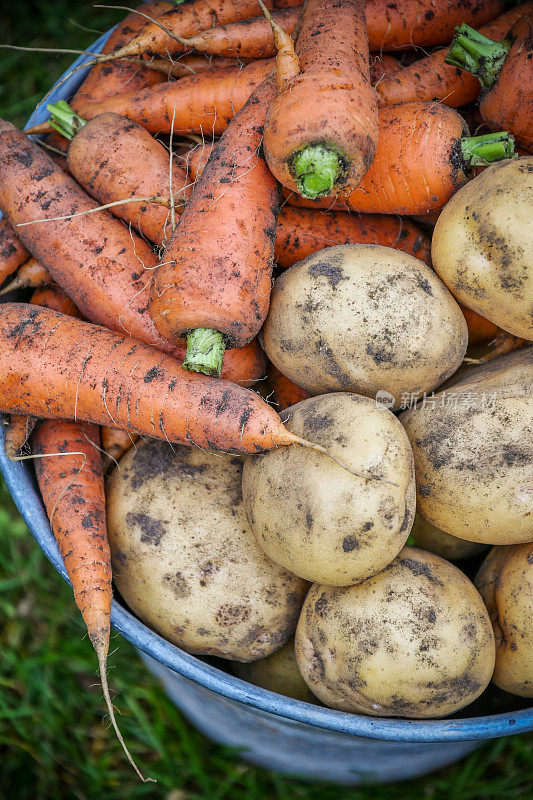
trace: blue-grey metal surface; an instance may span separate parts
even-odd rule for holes
[[[533,729],[533,708],[512,713],[458,720],[418,721],[373,718],[336,711],[290,699],[251,685],[201,661],[167,642],[144,625],[114,600],[111,614],[113,627],[147,656],[151,669],[162,679],[172,699],[196,725],[216,741],[249,748],[245,757],[265,766],[315,778],[330,779],[345,783],[355,783],[367,780],[391,781],[418,775],[452,762],[474,748],[479,741]],[[11,462],[6,458],[3,448],[3,431],[0,429],[0,468],[12,497],[32,534],[56,569],[67,579],[62,560],[48,522],[33,476],[33,471],[27,462]],[[88,70],[79,69],[49,95],[48,102],[69,99],[86,75]],[[44,105],[40,105],[28,120],[28,127],[45,121],[49,116]],[[96,41],[90,51],[99,52],[110,33]],[[74,65],[89,61],[91,56],[81,56]]]

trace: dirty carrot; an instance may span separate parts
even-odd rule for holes
[[[112,329],[127,333],[164,350],[171,351],[168,343],[157,332],[147,312],[149,284],[157,263],[157,257],[148,244],[120,221],[97,209],[98,205],[34,143],[9,123],[0,120],[0,183],[3,187],[0,205],[27,248],[71,298],[85,317]],[[91,213],[54,221],[50,219],[86,211]]]
[[[139,777],[144,781],[124,741],[117,724],[108,686],[107,671],[112,593],[112,579],[110,551],[107,537],[103,472],[101,459],[99,430],[95,425],[61,420],[45,420],[32,435],[32,452],[34,456],[35,473],[46,511],[72,587],[75,601],[81,613],[98,660],[100,678],[109,715],[118,738],[129,760]]]
[[[484,344],[496,337],[501,330],[498,326],[491,322],[467,307],[459,304],[468,326],[468,336],[469,346],[474,347]]]
[[[339,0],[335,4],[333,21],[331,4],[326,0],[308,0],[304,10],[296,47],[300,72],[281,83],[278,63],[278,87],[282,87],[269,110],[264,135],[264,150],[268,165],[276,178],[285,186],[308,198],[328,195],[356,187],[374,158],[378,136],[378,119],[375,95],[370,83],[368,42],[363,3],[359,0]]]
[[[17,458],[25,446],[37,422],[36,418],[31,416],[10,414],[4,432],[4,450],[7,457],[13,461]]]
[[[219,56],[192,55],[185,55],[177,60],[165,59],[161,57],[151,57],[149,61],[151,70],[156,70],[165,75],[167,81],[173,78],[189,77],[192,75],[219,70],[224,67],[239,67],[238,59]]]
[[[124,430],[119,430],[106,426],[102,426],[100,430],[101,442],[102,448],[104,452],[103,461],[103,468],[104,474],[114,464],[135,444],[139,437]]]
[[[512,27],[507,37],[502,41],[495,41],[464,24],[458,28],[446,59],[447,63],[466,70],[478,78],[483,88],[479,106],[480,113],[490,129],[495,130],[504,127],[510,131],[518,143],[529,150],[533,147],[533,96],[531,91],[533,48],[533,14],[521,17]]]
[[[155,86],[138,92],[126,92],[106,99],[99,103],[89,103],[78,110],[83,118],[88,119],[108,111],[121,114],[137,122],[152,133],[170,133],[174,118],[173,133],[197,133],[210,138],[223,132],[233,117],[243,106],[251,94],[271,73],[274,64],[269,60],[256,60],[244,66],[227,67]]]
[[[0,218],[0,285],[17,270],[19,266],[29,259],[29,253],[26,249],[5,217]]]
[[[204,448],[243,454],[252,454],[287,445],[303,446],[326,454],[348,471],[361,477],[390,482],[386,476],[356,472],[320,445],[300,438],[286,429],[275,411],[256,393],[231,382],[186,371],[179,367],[174,359],[128,337],[51,310],[27,304],[7,303],[2,306],[0,317],[0,411],[41,417],[80,420],[127,430],[131,433]]]
[[[280,411],[284,411],[291,406],[307,398],[308,396],[307,392],[293,382],[282,373],[269,361],[267,371],[269,384],[272,390],[274,401]]]
[[[149,312],[159,332],[172,342],[187,333],[186,368],[219,376],[225,347],[242,347],[257,334],[267,314],[270,294],[276,221],[280,200],[279,189],[264,160],[261,149],[263,127],[268,106],[276,92],[271,79],[261,85],[233,120],[213,150],[183,214],[162,255],[162,261],[155,274]]]
[[[372,84],[374,85],[380,82],[385,77],[396,73],[403,68],[399,60],[393,56],[385,53],[381,54],[375,53],[370,53],[370,79]]]
[[[378,51],[419,46],[432,46],[446,44],[451,40],[455,27],[463,22],[475,25],[481,25],[491,20],[503,11],[505,6],[505,0],[404,0],[404,2],[392,2],[388,0],[368,0],[366,12],[370,43],[370,48]]]
[[[391,105],[402,102],[421,100],[427,101],[439,100],[449,106],[455,108],[467,105],[475,101],[480,91],[480,82],[467,72],[444,62],[449,48],[442,48],[418,60],[394,74],[383,78],[376,87],[379,97],[379,102],[384,105]],[[480,33],[499,41],[505,38],[512,26],[521,15],[529,11],[533,11],[533,2],[527,2],[516,8],[511,9],[480,29]]]
[[[170,202],[169,151],[140,125],[118,114],[106,113],[99,115],[88,122],[71,110],[66,102],[61,101],[49,107],[52,123],[70,142],[67,155],[67,165],[71,174],[87,193],[104,205],[137,197],[143,201],[122,203],[110,206],[109,210],[113,215],[134,226],[139,232],[158,245],[162,245],[172,231],[169,212]],[[188,196],[187,173],[172,161],[172,191],[176,213],[180,213]],[[160,202],[149,202],[149,197],[158,197]]]
[[[8,284],[0,291],[0,295],[23,288],[29,288],[41,286],[52,281],[52,279],[50,275],[35,258],[30,257],[25,263],[21,265],[12,281]]]

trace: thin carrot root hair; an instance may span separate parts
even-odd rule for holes
[[[370,473],[364,473],[355,470],[333,454],[326,448],[321,445],[314,443],[293,434],[287,431],[288,436],[293,444],[298,444],[309,449],[311,449],[326,455],[336,463],[351,474],[366,480],[375,480],[389,484],[389,485],[398,486],[397,483],[381,476]]]
[[[479,358],[464,357],[464,362],[473,365],[480,365],[488,363],[498,357],[520,349],[532,343],[522,338],[515,336],[503,331],[499,334],[489,343],[489,352]]]
[[[300,65],[298,56],[295,51],[294,43],[292,38],[272,17],[269,11],[261,0],[257,0],[266,18],[271,25],[277,52],[276,59],[276,83],[278,92],[282,91],[286,85],[300,73]]]
[[[27,221],[22,223],[18,223],[16,227],[22,227],[38,223],[45,222],[68,220],[78,216],[82,216],[128,203],[139,202],[148,202],[160,204],[167,208],[171,208],[172,201],[169,196],[162,196],[156,195],[148,197],[136,197],[136,196],[115,201],[87,210],[67,215],[49,218],[43,218]]]

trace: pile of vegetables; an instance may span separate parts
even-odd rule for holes
[[[436,718],[456,713],[485,693],[490,683],[521,698],[533,697],[533,245],[530,224],[533,188],[533,110],[528,68],[532,58],[532,2],[505,10],[503,0],[411,0],[392,4],[381,0],[187,0],[179,5],[155,0],[131,12],[117,27],[73,98],[48,106],[50,121],[25,132],[0,119],[0,282],[0,409],[6,416],[5,449],[10,458],[32,458],[41,494],[95,652],[113,726],[137,772],[115,721],[106,678],[113,582],[131,611],[162,636],[193,654],[222,657],[238,677],[299,699],[372,716]]]

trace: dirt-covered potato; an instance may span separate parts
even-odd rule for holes
[[[486,545],[458,538],[439,529],[423,518],[417,511],[409,539],[417,547],[436,554],[447,560],[455,560],[472,557],[486,550]]]
[[[411,448],[402,426],[389,410],[377,407],[374,400],[350,393],[332,393],[304,400],[284,412],[287,428],[296,435],[323,446],[354,470],[383,477],[397,485],[355,476],[324,454],[299,446],[285,447],[246,459],[243,471],[243,498],[248,520],[260,546],[272,560],[308,580],[335,585],[349,585],[375,574],[396,556],[408,537],[415,511],[415,486]]]
[[[510,693],[529,698],[533,697],[533,543],[519,545],[493,548],[483,563],[475,579],[475,583],[488,609],[494,630],[496,645],[496,663],[493,680],[498,687]]]
[[[349,391],[372,397],[380,390],[392,394],[394,407],[399,408],[403,394],[428,392],[439,386],[460,366],[466,350],[468,335],[466,323],[457,303],[433,271],[414,257],[392,248],[359,244],[326,248],[286,270],[276,281],[273,288],[269,313],[263,331],[265,349],[269,358],[281,372],[312,395],[335,391]]]
[[[468,541],[502,545],[526,542],[533,539],[533,347],[529,347],[467,371],[444,391],[436,394],[431,403],[407,410],[400,417],[410,439],[414,454],[417,485],[417,508],[424,518],[441,530]]]
[[[218,656],[239,661],[249,661],[265,657],[280,647],[292,636],[307,587],[304,581],[270,561],[258,546],[246,520],[241,493],[242,459],[223,455],[211,455],[201,450],[153,441],[143,443],[125,455],[108,480],[107,497],[108,531],[115,583],[126,603],[144,622],[170,641],[192,653]]]
[[[435,227],[432,239],[432,257],[434,269],[456,298],[466,306],[512,334],[529,340],[533,339],[533,227],[531,223],[531,212],[533,201],[533,155],[493,164],[455,193],[441,212]]]
[[[262,688],[299,700],[310,703],[318,703],[317,699],[312,693],[303,679],[299,670],[294,649],[294,640],[290,639],[282,648],[266,658],[250,663],[235,663],[232,670],[238,677]]]
[[[489,683],[494,666],[495,655],[494,636],[487,611],[480,596],[473,585],[459,569],[436,555],[413,548],[404,548],[394,561],[378,574],[354,586],[341,588],[315,584],[311,588],[302,609],[295,638],[296,656],[301,673],[312,691],[327,705],[340,710],[379,716],[418,718],[443,717],[461,709],[478,697]]]

